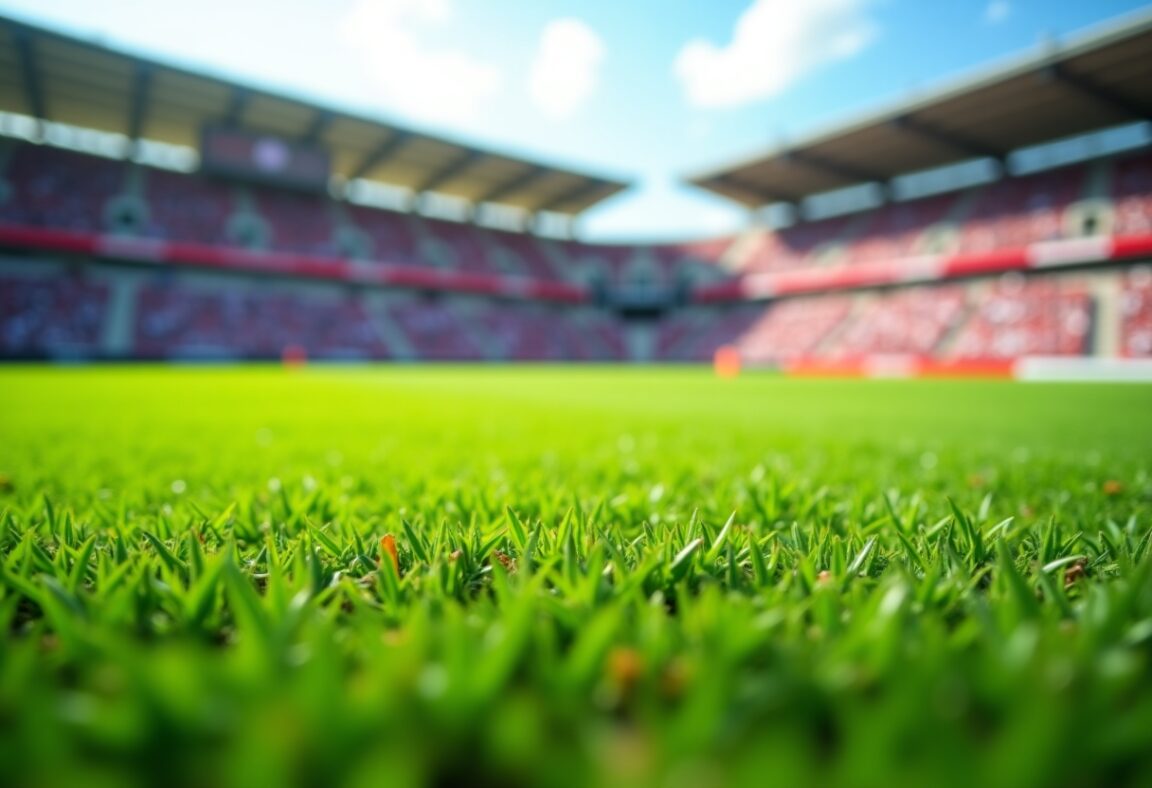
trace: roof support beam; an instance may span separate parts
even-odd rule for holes
[[[310,145],[316,144],[333,119],[332,113],[327,110],[322,109],[318,109],[315,113],[313,118],[309,126],[300,139],[302,143]]]
[[[153,70],[151,65],[138,60],[134,65],[133,78],[126,128],[130,146],[135,147],[142,134],[147,115],[147,111]]]
[[[784,155],[785,160],[797,163],[812,169],[820,171],[838,178],[852,182],[851,184],[869,182],[883,182],[887,179],[879,174],[866,169],[828,159],[822,156],[804,151],[787,151]]]
[[[1100,84],[1088,77],[1070,72],[1062,63],[1054,63],[1047,66],[1040,72],[1043,78],[1052,79],[1101,104],[1137,120],[1152,120],[1152,108],[1133,101]]]
[[[250,92],[243,87],[235,86],[232,91],[228,107],[222,120],[223,123],[226,127],[235,128],[240,126],[244,111],[250,99]]]
[[[33,117],[38,121],[42,122],[48,120],[47,109],[38,68],[38,63],[34,43],[30,34],[22,28],[13,25],[10,29],[14,40],[17,59],[20,65],[22,77],[22,86],[28,107]]]
[[[561,193],[552,199],[532,209],[534,212],[545,211],[552,211],[571,202],[577,202],[586,197],[602,190],[608,184],[596,179],[587,179],[576,186]]]
[[[902,115],[892,119],[891,123],[895,128],[944,146],[960,153],[975,157],[990,158],[1003,162],[1006,152],[962,134],[946,130],[929,122],[916,118],[911,115]]]
[[[504,182],[495,186],[487,192],[482,194],[475,199],[477,203],[489,203],[498,201],[516,193],[544,175],[549,171],[545,168],[540,166],[533,166]]]
[[[387,138],[375,149],[368,154],[360,164],[351,173],[349,180],[361,179],[378,166],[386,161],[410,139],[412,133],[394,129],[392,134]]]
[[[479,151],[469,150],[430,175],[421,183],[413,187],[414,191],[418,193],[423,193],[434,190],[438,187],[448,182],[485,155]]]

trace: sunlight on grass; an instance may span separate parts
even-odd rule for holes
[[[790,381],[762,374],[720,381],[701,369],[163,369],[139,368],[0,370],[0,612],[8,630],[0,656],[0,759],[12,784],[119,784],[161,773],[171,785],[335,784],[342,783],[539,785],[1025,785],[1134,783],[1152,775],[1152,688],[1147,669],[1152,643],[1152,400],[1146,387],[1012,385],[1007,383]]]

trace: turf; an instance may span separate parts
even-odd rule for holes
[[[266,785],[1006,785],[1152,785],[1152,391],[1148,387],[951,382],[792,381],[761,374],[724,382],[699,369],[140,369],[0,369],[0,760],[4,783],[22,785]]]

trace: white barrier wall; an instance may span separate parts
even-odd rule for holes
[[[1023,381],[1113,382],[1130,382],[1147,383],[1152,382],[1152,359],[1138,359],[1083,357],[1025,357],[1015,363],[1014,371],[1016,379]]]

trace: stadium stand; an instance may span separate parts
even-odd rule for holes
[[[143,210],[147,218],[143,225],[143,234],[147,237],[166,240],[181,240],[212,245],[224,245],[230,242],[227,232],[232,211],[233,197],[227,184],[201,177],[151,168],[139,168],[143,184]],[[16,183],[16,194],[20,195],[20,186]]]
[[[349,205],[346,209],[351,228],[367,240],[367,244],[362,248],[360,257],[405,262],[420,259],[417,240],[411,221],[402,214],[354,205]],[[436,264],[436,260],[428,260],[432,264]]]
[[[695,245],[594,245],[571,241],[553,241],[560,262],[553,264],[533,236],[356,205],[342,206],[347,217],[344,229],[366,244],[340,244],[333,199],[267,187],[239,186],[206,177],[132,165],[43,145],[15,144],[6,175],[10,195],[0,207],[0,220],[12,225],[119,234],[326,257],[372,258],[504,276],[527,276],[537,279],[575,278],[581,264],[601,272],[607,284],[667,285],[676,282],[690,262],[716,265],[737,239],[729,237]],[[743,272],[778,271],[909,258],[947,251],[974,253],[1023,248],[1031,243],[1086,236],[1139,236],[1152,231],[1152,155],[1145,152],[996,182],[960,192],[888,204],[871,211],[757,233],[734,263]],[[1086,184],[1107,181],[1110,174],[1115,186],[1086,213],[1075,211],[1093,196]],[[127,188],[134,181],[144,182],[139,201]]]
[[[0,220],[15,225],[58,228],[65,230],[96,232],[105,229],[105,209],[122,188],[124,179],[124,163],[48,146],[22,144],[13,146],[4,175],[7,185],[7,197],[0,205]]]
[[[848,317],[852,304],[851,296],[829,295],[781,302],[765,310],[747,333],[740,337],[738,344],[744,357],[753,362],[775,362],[816,355],[821,343]]]
[[[1152,268],[1141,266],[1131,271],[1125,278],[1122,306],[1121,353],[1125,356],[1135,358],[1152,358]]]
[[[783,300],[768,306],[737,342],[746,360],[764,362],[784,362],[802,358],[832,361],[857,360],[873,356],[907,356],[991,360],[1010,359],[1026,355],[1076,355],[1090,353],[1095,312],[1089,284],[1121,286],[1123,277],[1115,272],[1100,272],[1088,277],[1026,277],[1013,272],[994,279],[977,279],[962,285],[948,284],[852,294],[805,296]],[[1129,284],[1125,286],[1129,314],[1144,308]]]
[[[873,212],[859,240],[853,243],[845,255],[847,261],[853,263],[868,262],[885,259],[900,259],[919,254],[945,251],[947,238],[941,231],[948,228],[946,222],[954,220],[953,209],[962,202],[962,195],[950,194],[899,203]]]
[[[1112,194],[1115,218],[1115,231],[1117,235],[1140,235],[1152,232],[1152,153],[1143,153],[1119,160],[1114,168],[1115,178],[1115,188]]]
[[[604,246],[554,240],[556,263],[550,261],[539,240],[529,235],[359,205],[340,204],[328,197],[266,186],[242,185],[202,176],[135,165],[44,145],[15,143],[7,172],[8,196],[0,207],[0,220],[8,225],[130,236],[288,254],[381,260],[475,273],[549,280],[576,278],[579,261],[599,267],[609,283],[666,283],[676,280],[676,267],[692,259],[709,262],[700,252],[662,256],[648,253],[650,246]],[[342,243],[337,211],[344,213]],[[637,267],[638,254],[649,263]]]
[[[851,314],[841,326],[821,355],[854,358],[872,354],[900,354],[929,355],[937,351],[945,337],[964,317],[967,299],[964,286],[945,285],[934,287],[917,287],[879,294],[873,297],[861,296]]]
[[[763,308],[755,305],[742,305],[735,308],[728,308],[718,312],[703,313],[693,326],[687,339],[668,360],[685,361],[703,361],[711,359],[717,348],[735,343],[745,334]]]
[[[229,287],[200,290],[163,284],[141,287],[136,306],[137,321],[134,334],[134,355],[150,358],[213,357],[278,358],[286,346],[302,347],[311,356],[330,359],[383,358],[388,357],[358,301],[351,297],[325,297],[321,294],[295,294]]]
[[[470,331],[461,311],[437,298],[418,297],[394,302],[390,311],[398,325],[404,333],[413,347],[417,348],[420,358],[430,360],[474,360],[484,357],[484,351],[477,336]]]
[[[951,253],[975,254],[1023,248],[1032,243],[1097,236],[1141,236],[1152,231],[1152,157],[1146,152],[1010,178],[952,193],[886,204],[871,211],[804,223],[775,231],[762,231],[735,266],[745,272],[794,270],[799,268],[906,260],[912,263],[924,255]],[[1108,180],[1113,175],[1114,189],[1097,194],[1097,185]]]
[[[480,150],[250,88],[265,105],[316,113],[311,136],[250,117],[228,130],[231,145],[271,143],[282,159],[308,138],[331,154],[331,178],[318,186],[211,169],[206,148],[198,171],[177,171],[109,150],[83,152],[63,144],[48,119],[13,115],[44,101],[0,105],[0,113],[23,121],[25,132],[0,137],[0,354],[8,358],[277,359],[290,347],[317,359],[501,361],[705,361],[729,344],[751,364],[856,364],[873,357],[993,363],[1033,355],[1152,358],[1152,151],[1145,142],[1027,167],[1015,152],[1072,134],[1107,132],[1132,117],[1089,110],[1069,90],[1034,80],[1046,61],[1026,61],[991,77],[691,180],[756,210],[774,202],[790,202],[798,219],[773,229],[757,223],[739,234],[675,243],[593,243],[477,222],[488,204],[522,212],[527,229],[542,215],[574,217],[627,184]],[[39,64],[56,75],[45,90],[62,115],[114,134],[148,136],[179,147],[214,125],[229,106],[149,107],[134,131],[129,119],[89,111],[102,101],[125,104],[133,88],[112,71],[86,74],[81,53],[96,45],[70,40],[75,58]],[[1064,48],[1060,62],[1091,77],[1101,52],[1129,64],[1108,73],[1113,89],[1141,102],[1152,84],[1148,58],[1133,58],[1152,42],[1152,21]],[[892,184],[925,168],[952,166],[982,154],[1001,175],[905,195]],[[882,199],[820,219],[811,209],[829,190],[859,188],[868,180]],[[340,189],[353,181],[407,189],[410,211],[365,204]],[[158,85],[171,76],[202,83],[225,97],[239,87],[154,62]],[[423,210],[430,195],[464,202],[469,220],[453,221]],[[1036,95],[1028,111],[1007,95],[1022,89]],[[90,90],[87,104],[65,89],[69,80]],[[67,38],[23,25],[23,35]],[[993,111],[1004,129],[975,120]],[[100,58],[129,57],[100,48]]]
[[[340,253],[336,243],[336,232],[329,201],[306,195],[272,189],[253,190],[254,202],[253,213],[268,225],[268,246],[276,250],[329,257],[335,257]]]
[[[0,208],[3,225],[143,238],[337,259],[361,259],[516,279],[555,280],[583,275],[607,288],[670,287],[690,266],[731,264],[734,250],[747,254],[737,265],[757,273],[919,259],[928,236],[951,238],[961,254],[1009,250],[1082,232],[1139,237],[1152,222],[1152,155],[1144,151],[999,181],[969,190],[882,206],[874,211],[811,222],[749,239],[722,238],[696,244],[596,245],[534,236],[373,208],[266,186],[230,184],[207,177],[133,165],[42,145],[14,144],[5,175],[10,195]],[[454,300],[415,294],[397,300],[391,314],[409,352],[394,352],[382,343],[356,297],[326,298],[262,294],[260,281],[235,280],[218,292],[187,291],[179,278],[142,287],[136,295],[136,340],[129,353],[144,358],[275,358],[289,344],[305,348],[312,357],[342,359],[517,360],[706,360],[720,345],[736,344],[749,362],[772,363],[800,358],[845,359],[892,354],[999,359],[1031,354],[1060,355],[1090,353],[1096,317],[1091,293],[1018,273],[1003,280],[785,301],[769,306],[675,311],[657,322],[650,351],[636,352],[627,339],[637,326],[601,310],[594,320],[569,318],[556,308],[513,302],[470,302],[467,315],[456,314]],[[22,283],[4,280],[4,351],[6,355],[101,355],[97,339],[107,292],[75,281]],[[1118,352],[1128,356],[1152,356],[1148,333],[1148,277],[1135,274],[1116,278],[1124,300]],[[1085,226],[1083,208],[1093,190],[1106,196],[1091,203],[1093,219]],[[945,215],[955,220],[946,234],[940,228]]]
[[[1093,303],[1090,293],[1080,280],[1070,282],[1049,277],[1026,279],[1019,275],[1009,274],[992,283],[978,283],[972,295],[978,307],[956,336],[948,355],[955,357],[985,359],[1008,359],[1028,355],[1080,355],[1090,351]]]
[[[12,357],[51,355],[60,357],[95,355],[105,317],[108,292],[102,285],[74,275],[63,275],[56,277],[20,278],[0,275],[0,347],[5,355]]]

